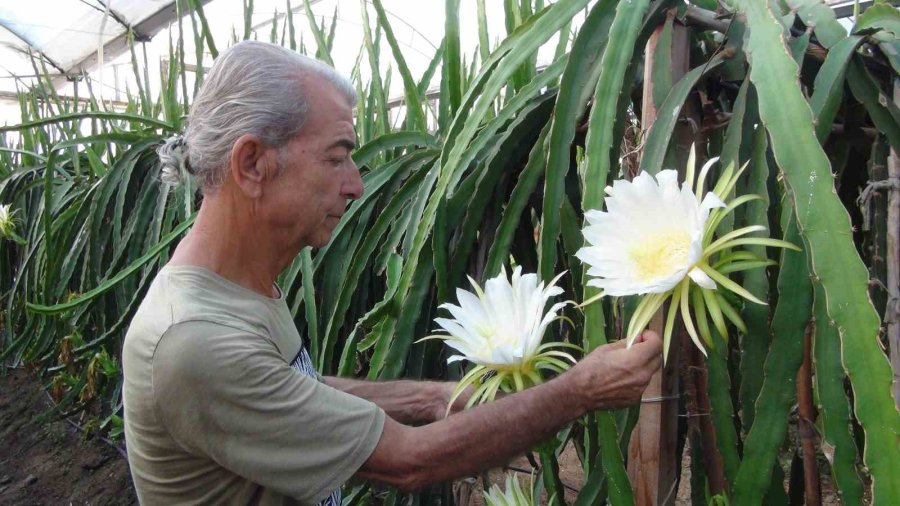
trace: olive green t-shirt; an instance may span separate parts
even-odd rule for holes
[[[123,350],[124,383],[123,390],[125,432],[129,464],[141,504],[218,504],[301,505],[340,503],[339,493],[334,492],[362,466],[375,448],[383,428],[385,413],[373,403],[331,388],[318,380],[283,297],[269,298],[231,282],[205,269],[187,266],[166,266],[159,272],[129,327]]]

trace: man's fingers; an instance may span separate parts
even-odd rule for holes
[[[654,370],[661,368],[662,364],[662,356],[661,352],[655,352],[650,358],[650,367]]]
[[[646,330],[639,337],[643,339],[633,345],[642,356],[644,364],[653,369],[657,369],[661,366],[662,341],[657,333],[653,331]]]
[[[654,339],[659,340],[659,334],[652,330],[648,329],[634,337],[634,343],[640,343],[645,341]]]
[[[649,330],[645,330],[641,335],[642,340],[634,344],[649,355],[661,353],[663,344],[659,336],[656,332]]]
[[[625,348],[627,344],[627,340],[626,339],[622,339],[606,345],[609,349],[623,349]]]
[[[641,336],[645,342],[648,341],[657,341],[661,344],[661,339],[658,333],[649,329],[642,332]]]

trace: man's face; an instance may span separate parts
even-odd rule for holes
[[[351,107],[344,96],[323,78],[311,77],[302,82],[309,102],[308,118],[298,135],[281,149],[280,160],[283,165],[280,175],[271,180],[266,191],[270,205],[272,223],[290,243],[301,247],[306,246],[321,247],[328,243],[334,230],[345,210],[349,199],[359,199],[363,191],[362,182],[357,168],[350,155],[356,144]]]

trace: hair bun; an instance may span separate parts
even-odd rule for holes
[[[164,183],[176,186],[183,184],[193,173],[189,162],[187,145],[182,135],[176,135],[166,140],[157,150],[162,166],[161,179]]]

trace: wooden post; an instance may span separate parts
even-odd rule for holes
[[[818,464],[816,458],[816,442],[817,438],[814,424],[816,416],[812,388],[812,338],[814,325],[809,325],[805,332],[803,350],[803,363],[798,371],[796,381],[799,419],[798,426],[803,465],[805,502],[805,506],[822,506],[821,496]]]
[[[679,382],[680,345],[676,342],[670,349],[667,366],[654,374],[644,394],[639,419],[631,436],[628,451],[628,474],[635,491],[635,503],[639,506],[654,506],[675,504],[678,462],[680,457],[677,453],[677,442]],[[642,114],[642,128],[646,132],[658,116],[653,98],[652,68],[658,42],[663,29],[661,24],[651,36],[646,45]],[[676,21],[673,28],[671,63],[672,83],[676,81],[688,71],[689,47],[688,28]],[[664,321],[661,311],[651,320],[649,328],[662,335]]]
[[[644,394],[639,419],[631,435],[628,452],[628,474],[635,491],[635,504],[639,506],[651,506],[674,504],[677,463],[677,450],[678,378],[679,346],[671,346],[667,366],[654,374]],[[658,313],[651,322],[649,328],[661,333],[663,324],[662,313]]]

